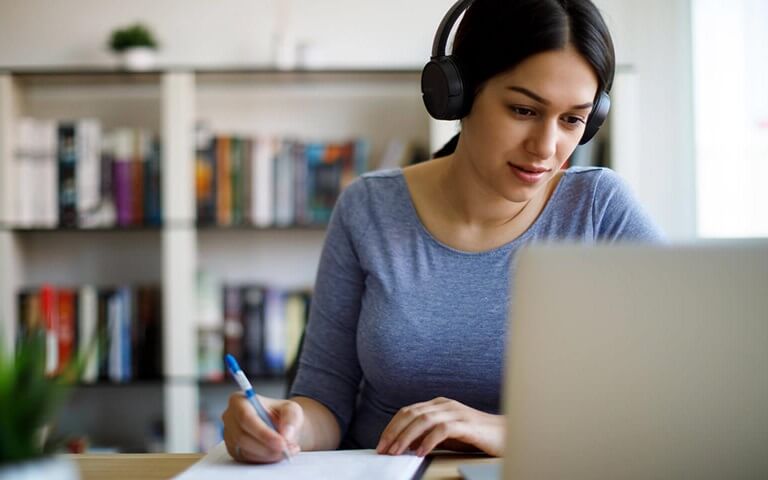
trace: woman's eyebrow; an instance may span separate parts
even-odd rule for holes
[[[523,87],[515,86],[508,86],[507,89],[518,92],[527,96],[531,98],[535,101],[546,106],[550,105],[550,101],[531,91]],[[574,109],[584,109],[591,108],[593,105],[592,101],[584,104],[575,105],[570,108]]]

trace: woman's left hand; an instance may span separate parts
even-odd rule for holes
[[[398,455],[409,449],[414,450],[418,456],[424,456],[440,445],[444,448],[455,450],[466,450],[473,447],[493,456],[500,456],[503,450],[504,420],[503,415],[494,415],[471,408],[454,400],[440,397],[427,402],[419,403],[402,408],[392,419],[382,433],[376,451],[381,454]]]

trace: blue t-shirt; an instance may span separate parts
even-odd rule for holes
[[[420,221],[401,170],[372,172],[353,182],[340,196],[331,218],[319,266],[303,350],[291,395],[311,397],[326,406],[338,419],[344,448],[376,448],[381,432],[401,407],[439,397],[451,398],[476,409],[492,413],[499,413],[510,287],[514,255],[526,243],[541,241],[611,242],[625,240],[651,242],[662,240],[662,233],[646,215],[621,179],[611,170],[599,168],[570,168],[564,173],[550,199],[534,223],[519,238],[489,251],[470,253],[451,248],[433,237]]]

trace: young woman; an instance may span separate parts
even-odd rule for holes
[[[435,159],[405,169],[368,173],[345,190],[335,207],[321,259],[299,368],[289,400],[262,398],[277,426],[279,434],[264,425],[241,394],[233,395],[223,416],[227,449],[236,460],[251,462],[280,461],[283,447],[291,452],[345,448],[376,448],[380,454],[399,454],[410,448],[423,456],[435,448],[478,449],[494,456],[502,453],[504,419],[499,414],[504,343],[515,252],[530,242],[561,240],[585,242],[658,241],[661,235],[613,171],[597,168],[561,169],[583,137],[596,103],[610,88],[614,71],[614,52],[610,35],[599,12],[589,0],[475,0],[458,26],[452,57],[460,70],[466,97],[458,107],[462,132]]]

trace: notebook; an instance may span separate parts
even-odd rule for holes
[[[309,452],[302,452],[291,458],[291,462],[283,461],[275,464],[255,465],[235,462],[228,453],[223,442],[216,446],[198,462],[175,478],[175,480],[240,480],[244,479],[295,480],[309,479],[318,480],[343,480],[347,479],[384,480],[414,480],[420,478],[428,463],[425,458],[409,454],[396,456],[380,455],[374,450],[344,450]]]

